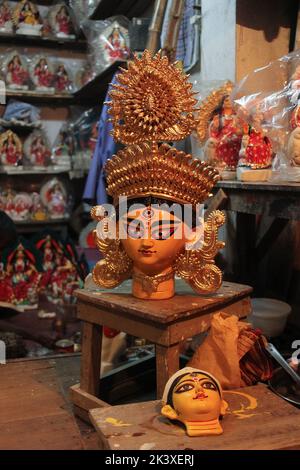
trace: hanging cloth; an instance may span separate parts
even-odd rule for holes
[[[113,128],[112,123],[108,121],[109,117],[108,110],[108,105],[104,104],[103,105],[99,121],[98,132],[98,136],[96,145],[88,175],[83,195],[83,200],[93,203],[95,201],[99,204],[103,204],[108,202],[108,198],[106,190],[106,185],[104,172],[103,170],[106,162],[116,151],[117,145],[114,141],[110,133]],[[110,101],[109,93],[112,88],[112,84],[116,84],[116,73],[113,78],[107,92],[104,102]]]

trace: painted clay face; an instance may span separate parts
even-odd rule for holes
[[[139,210],[130,210],[127,214],[123,216],[119,222],[119,234],[121,229],[126,234],[127,238],[122,237],[121,242],[127,255],[133,263],[133,294],[137,297],[147,299],[163,299],[172,297],[174,294],[174,265],[177,255],[184,250],[186,242],[193,242],[196,237],[194,233],[188,230],[188,228],[179,217],[167,210],[163,210],[152,206],[149,206]]]
[[[169,212],[148,207],[142,210],[130,211],[123,217],[120,222],[127,233],[127,238],[121,241],[128,255],[133,261],[135,266],[144,273],[154,275],[163,271],[172,265],[178,252],[184,247],[185,241],[183,230],[183,223],[179,218]]]
[[[173,375],[168,382],[165,390],[163,400],[166,404],[162,408],[161,413],[165,416],[172,420],[177,420],[183,423],[186,427],[187,434],[190,436],[213,435],[217,435],[223,432],[222,428],[219,422],[219,417],[224,415],[228,406],[222,397],[222,390],[220,385],[216,379],[209,373],[195,369],[190,368],[186,368]]]

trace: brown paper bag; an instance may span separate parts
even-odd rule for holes
[[[238,317],[220,312],[213,316],[211,324],[211,328],[207,337],[195,352],[193,358],[189,361],[188,366],[205,370],[216,376],[224,389],[231,389],[250,385],[255,383],[259,380],[266,380],[271,377],[272,371],[271,361],[264,348],[266,341],[259,331],[253,330],[250,324],[245,322],[239,321]]]

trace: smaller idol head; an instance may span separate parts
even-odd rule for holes
[[[172,420],[176,420],[184,423],[188,436],[196,436],[214,434],[221,434],[223,431],[219,422],[219,418],[225,414],[228,407],[227,403],[223,399],[221,386],[215,377],[207,372],[187,367],[174,374],[169,380],[166,385],[163,398],[164,405],[161,412],[164,416]]]

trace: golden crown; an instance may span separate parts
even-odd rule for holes
[[[185,153],[167,144],[146,143],[129,146],[119,152],[106,164],[107,180],[107,193],[113,197],[115,204],[119,196],[127,196],[128,198],[152,196],[168,199],[181,203],[190,203],[195,205],[204,201],[210,194],[211,189],[219,178],[219,174],[215,169]]]

